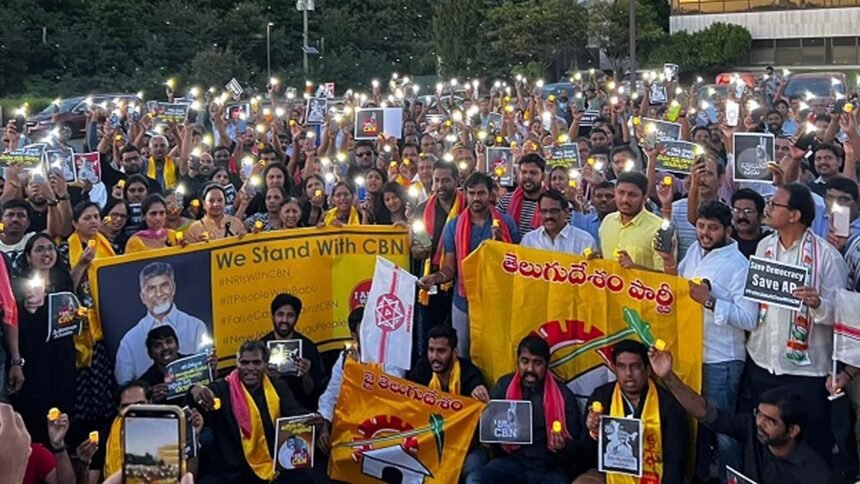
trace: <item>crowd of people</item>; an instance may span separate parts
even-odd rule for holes
[[[511,447],[474,445],[465,458],[461,480],[472,483],[727,482],[726,465],[763,484],[851,482],[858,476],[857,417],[860,404],[859,368],[843,364],[831,375],[836,291],[860,291],[860,208],[855,154],[860,152],[859,110],[846,109],[836,93],[828,103],[783,97],[785,78],[768,69],[757,85],[729,89],[727,96],[699,99],[697,86],[655,76],[647,77],[641,95],[600,72],[577,73],[569,90],[551,93],[521,77],[483,90],[479,82],[438,86],[436,95],[416,96],[407,77],[392,78],[388,94],[377,81],[366,96],[351,92],[330,101],[319,125],[308,122],[303,98],[285,94],[273,78],[265,97],[251,98],[246,111],[234,116],[225,96],[198,96],[184,121],[162,123],[128,98],[87,109],[84,151],[100,153],[100,179],[69,182],[60,172],[5,166],[0,197],[0,304],[3,318],[0,363],[0,414],[0,483],[111,483],[122,466],[119,413],[131,404],[189,404],[200,450],[189,469],[203,483],[325,482],[325,454],[331,450],[333,418],[347,358],[357,358],[363,309],[353,310],[348,321],[354,344],[329,359],[301,331],[302,299],[283,293],[271,300],[272,333],[241,345],[231,373],[168,400],[165,366],[195,351],[206,325],[173,307],[173,269],[155,264],[141,272],[141,294],[151,315],[123,345],[145,345],[147,358],[129,357],[121,368],[108,357],[100,324],[84,317],[81,335],[47,339],[48,295],[73,292],[85,308],[93,305],[88,269],[94,260],[257,233],[323,226],[394,225],[410,230],[411,269],[419,278],[412,371],[385,367],[385,371],[440,390],[474,398],[529,400],[533,405],[533,444]],[[616,343],[610,352],[615,380],[586,395],[576,395],[549,371],[550,347],[544,339],[529,335],[511,350],[517,362],[501,380],[489,383],[470,359],[469,301],[462,286],[463,259],[487,240],[619,262],[620,266],[689,278],[690,297],[704,308],[701,394],[674,374],[672,353],[630,339]],[[595,401],[609,414],[643,419],[646,439],[658,443],[653,472],[636,479],[596,471],[598,412]],[[743,296],[751,255],[806,267],[811,277],[793,292],[804,303],[798,311],[751,302]],[[319,453],[315,469],[273,473],[275,418],[313,413]],[[769,162],[772,183],[735,181],[733,140],[736,133],[772,133],[777,158]],[[680,137],[701,147],[689,173],[662,173],[656,166],[663,145],[646,142],[648,120],[670,120],[680,125]],[[402,125],[395,135],[355,140],[356,115],[362,108],[402,109]],[[268,340],[301,339],[303,348],[297,374],[284,375],[268,367]],[[2,135],[6,153],[36,142],[67,148],[67,132],[32,135],[12,119]],[[577,147],[578,165],[554,165],[544,151],[566,143]],[[513,160],[513,177],[487,162],[487,151],[509,147]],[[850,213],[850,234],[835,231],[832,213],[838,209]],[[740,123],[727,121],[726,106],[740,106]],[[702,116],[703,106],[717,110],[717,120]],[[653,100],[653,88],[662,88],[663,102]],[[661,237],[669,220],[675,237]],[[828,396],[841,393],[848,397],[830,403]],[[690,417],[701,423],[693,434]]]

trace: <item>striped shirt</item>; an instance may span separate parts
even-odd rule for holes
[[[535,229],[532,228],[532,221],[536,211],[539,209],[537,200],[530,200],[524,197],[521,206],[518,228],[521,237]],[[498,210],[509,215],[516,220],[515,214],[509,214],[508,209],[513,192],[508,192],[498,201],[497,206]]]

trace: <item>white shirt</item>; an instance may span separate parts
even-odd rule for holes
[[[820,377],[828,375],[831,367],[833,326],[834,322],[836,296],[838,289],[847,287],[848,275],[848,268],[838,251],[826,241],[815,235],[818,248],[818,256],[813,266],[818,280],[818,291],[821,303],[817,309],[810,308],[809,313],[813,321],[808,350],[811,365],[803,366],[794,363],[785,358],[786,345],[790,324],[794,321],[795,311],[769,305],[763,322],[750,335],[747,345],[747,351],[754,362],[759,366],[777,375],[787,374],[792,375]],[[774,260],[793,265],[799,265],[803,236],[789,248],[784,248],[778,238],[778,232],[765,237],[759,244],[755,255],[763,258],[769,246],[776,246]]]
[[[319,398],[318,411],[329,422],[333,422],[334,409],[340,393],[343,379],[344,353],[343,350],[338,357],[332,368],[331,377],[325,391]],[[401,378],[405,375],[405,370],[399,369],[384,365],[382,370],[387,374]]]
[[[526,247],[535,248],[550,251],[560,252],[581,255],[586,248],[590,249],[594,252],[599,251],[595,239],[587,232],[568,224],[557,234],[554,240],[552,240],[543,226],[528,233],[523,236],[520,245]]]
[[[697,241],[688,248],[686,255],[678,266],[678,275],[688,279],[700,278],[710,283],[710,295],[716,299],[714,310],[704,310],[704,364],[745,360],[745,331],[753,331],[757,327],[758,305],[743,297],[749,262],[739,250],[735,240],[725,246],[705,253]]]
[[[123,336],[117,351],[115,371],[117,382],[121,385],[140,377],[154,363],[147,353],[146,338],[150,330],[164,324],[170,324],[178,336],[179,350],[185,354],[194,354],[203,349],[204,340],[208,339],[207,328],[201,320],[179,310],[174,305],[164,318],[164,322],[160,322],[149,313],[143,318]]]
[[[18,243],[12,245],[8,245],[0,241],[0,250],[8,255],[13,252],[19,252],[23,251],[27,243],[37,232],[27,232]]]

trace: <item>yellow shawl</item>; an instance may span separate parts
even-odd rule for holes
[[[456,395],[460,395],[460,366],[458,358],[454,357],[454,360],[449,378],[448,389],[448,393]],[[429,388],[442,392],[442,387],[441,382],[437,373],[433,372],[431,380],[429,383]]]
[[[177,186],[176,174],[176,167],[172,158],[168,156],[169,157],[165,157],[163,171],[164,188],[169,191]],[[147,177],[157,180],[156,163],[154,158],[150,157],[147,163]]]
[[[238,378],[238,372],[234,372],[228,378],[231,400],[234,416],[240,428],[239,430],[243,451],[247,462],[257,476],[261,479],[269,481],[275,477],[273,461],[263,427],[260,412],[250,394]],[[263,388],[270,419],[275,423],[280,416],[280,400],[268,376],[263,375]],[[238,388],[241,388],[241,394],[245,402],[238,402]],[[242,427],[250,424],[250,433]]]
[[[634,484],[656,482],[661,482],[663,468],[662,445],[661,424],[659,410],[659,396],[655,385],[652,380],[648,378],[648,391],[641,417],[643,423],[644,433],[642,437],[643,447],[642,477],[638,478],[620,474],[606,474],[606,484]],[[610,417],[626,417],[624,403],[619,384],[615,384],[610,411]]]
[[[76,352],[76,364],[78,368],[89,367],[92,359],[92,349],[94,341],[101,341],[103,337],[102,327],[96,315],[93,312],[85,323],[84,321],[84,329],[89,331],[81,331],[81,334],[74,336]],[[85,249],[85,244],[76,231],[68,238],[69,252],[69,265],[73,268],[79,263]],[[101,233],[97,233],[94,239],[95,243],[96,258],[114,257],[115,253],[111,244]]]
[[[355,207],[350,207],[350,210],[348,222],[346,225],[359,225],[361,221],[359,214]],[[335,219],[337,219],[338,209],[336,208],[332,208],[326,212],[324,222],[324,226],[330,226]]]
[[[116,417],[113,422],[110,429],[110,433],[106,442],[105,459],[103,473],[103,478],[106,479],[122,469],[123,459],[122,432],[121,434],[122,420],[120,417]]]

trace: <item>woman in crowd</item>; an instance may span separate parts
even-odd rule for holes
[[[244,225],[241,220],[225,213],[226,197],[224,188],[215,184],[210,184],[203,188],[202,196],[205,216],[191,225],[186,233],[186,241],[190,243],[221,239],[228,237],[245,235],[246,231]]]
[[[383,197],[383,205],[385,209],[386,215],[393,225],[402,226],[406,226],[409,221],[408,219],[411,215],[407,209],[406,192],[403,186],[396,182],[390,182],[385,184],[382,191]]]
[[[105,419],[110,418],[116,410],[113,404],[114,391],[116,384],[112,364],[103,341],[103,332],[100,322],[93,317],[83,323],[81,333],[75,337],[76,363],[78,370],[76,382],[76,400],[74,417],[80,424],[79,429],[90,430],[97,430],[101,428]],[[88,271],[93,260],[114,257],[115,253],[109,240],[100,233],[101,219],[98,204],[85,200],[74,207],[72,216],[74,231],[67,240],[59,246],[58,253],[66,266],[71,268],[70,275],[80,303],[87,308],[93,308],[93,301]]]
[[[324,177],[314,174],[304,180],[303,187],[303,199],[301,203],[302,220],[299,226],[316,226],[323,217],[324,214],[329,207],[326,198]]]
[[[289,197],[281,203],[279,209],[280,229],[294,229],[303,226],[301,223],[303,216],[303,212],[301,202],[297,199],[293,197]]]
[[[173,230],[177,233],[184,233],[195,220],[182,216],[182,203],[183,197],[174,191],[168,191],[165,195],[165,200],[167,204],[167,213],[165,225],[168,228]]]
[[[262,174],[262,178],[265,188],[252,186],[255,176],[248,177],[242,189],[243,193],[254,193],[253,197],[248,204],[245,214],[248,216],[269,211],[268,208],[266,198],[269,188],[279,187],[287,194],[291,194],[292,185],[288,176],[286,167],[283,164],[275,162],[266,166]]]
[[[22,274],[12,282],[18,304],[20,353],[27,363],[22,367],[26,381],[14,399],[14,405],[23,418],[34,442],[49,444],[45,419],[49,409],[54,407],[70,412],[75,406],[76,388],[75,344],[72,332],[60,335],[63,325],[46,324],[51,317],[70,318],[76,317],[73,306],[67,312],[61,309],[67,307],[64,299],[59,315],[49,314],[48,298],[53,294],[74,292],[72,277],[67,268],[58,263],[57,248],[49,235],[39,232],[27,242],[24,251],[26,259]]]
[[[167,215],[167,203],[160,194],[152,194],[147,197],[142,204],[143,222],[141,229],[129,238],[124,252],[128,254],[178,245],[175,231],[165,227]]]
[[[211,182],[221,187],[225,195],[225,204],[224,213],[231,215],[235,212],[234,202],[237,195],[235,187],[230,181],[229,171],[223,167],[216,167],[211,176]]]
[[[252,214],[243,221],[248,232],[270,231],[280,228],[280,220],[279,211],[282,203],[287,197],[286,193],[283,187],[275,185],[266,189],[265,198],[266,212]],[[244,210],[248,203],[247,199],[243,199],[237,214],[244,213]]]
[[[123,230],[129,217],[129,208],[128,204],[125,200],[109,197],[106,204],[100,213],[102,219],[102,223],[99,232],[110,242],[115,254],[121,254],[124,252],[126,243],[128,239]]]
[[[387,225],[392,223],[390,216],[384,205],[382,191],[387,177],[383,171],[375,167],[371,167],[364,175],[364,179],[366,190],[366,200],[360,202],[363,224],[372,224]]]
[[[352,186],[344,182],[338,182],[335,186],[333,191],[332,198],[334,208],[327,211],[325,216],[320,225],[329,226],[356,225],[362,224],[358,211],[353,204],[354,200],[354,192]]]

